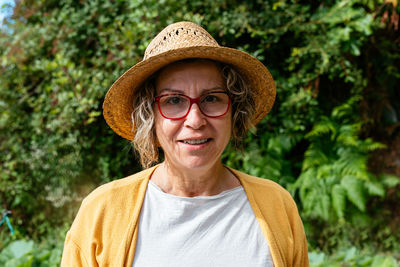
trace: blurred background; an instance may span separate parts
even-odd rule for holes
[[[329,0],[325,1],[283,0],[255,0],[249,1],[216,0],[0,0],[0,171],[0,266],[59,266],[64,238],[84,196],[101,184],[132,174],[142,169],[129,142],[114,134],[102,118],[102,104],[106,91],[121,74],[140,60],[148,43],[167,24],[183,20],[193,21],[207,29],[221,45],[245,50],[262,61],[269,69],[277,83],[277,100],[272,111],[245,140],[243,154],[228,147],[222,158],[227,165],[251,174],[276,181],[288,189],[296,201],[306,229],[311,266],[400,266],[400,41],[399,20],[400,6],[396,0]]]

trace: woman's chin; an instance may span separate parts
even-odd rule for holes
[[[174,163],[176,164],[172,164],[175,168],[182,169],[182,170],[187,169],[193,170],[208,169],[213,169],[212,167],[221,161],[217,160],[211,160],[211,158],[202,156],[203,157],[194,156],[190,156],[190,155],[177,162]]]

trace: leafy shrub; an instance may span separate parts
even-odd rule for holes
[[[0,252],[0,265],[6,267],[28,267],[32,266],[43,267],[49,267],[58,266],[60,262],[61,258],[62,251],[62,247],[50,248],[45,248],[41,247],[36,244],[31,240],[17,240],[12,242],[5,248]]]
[[[359,251],[354,247],[352,247],[347,249],[343,249],[335,254],[330,256],[328,256],[321,252],[309,252],[310,267],[339,267],[343,266],[366,267],[398,267],[399,265],[395,258],[389,255],[380,254],[376,255],[371,254],[370,252]]]
[[[299,190],[300,199],[304,207],[304,216],[318,217],[325,220],[334,221],[334,218],[345,219],[346,212],[350,217],[354,212],[353,206],[361,212],[365,212],[369,198],[374,197],[385,197],[386,188],[395,186],[400,182],[398,178],[393,176],[384,174],[378,177],[368,171],[368,156],[370,152],[384,147],[383,145],[370,139],[361,140],[359,136],[362,123],[351,118],[354,114],[355,98],[351,98],[348,102],[334,108],[330,117],[321,116],[321,121],[317,122],[305,137],[311,142],[305,153],[301,174],[293,185],[292,190]]]

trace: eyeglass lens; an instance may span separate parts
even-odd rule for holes
[[[166,117],[171,119],[184,117],[188,113],[191,106],[191,99],[187,96],[179,94],[175,94],[169,95],[160,96],[159,101],[159,105],[161,113]],[[217,117],[222,115],[228,111],[229,105],[229,97],[226,93],[222,92],[214,92],[201,96],[197,102],[202,113],[207,116],[213,117]]]

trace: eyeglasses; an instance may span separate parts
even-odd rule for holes
[[[192,98],[183,94],[164,94],[156,97],[154,102],[157,102],[159,111],[161,115],[165,118],[173,120],[178,120],[184,118],[188,115],[191,108],[194,103],[196,103],[202,113],[206,116],[210,118],[216,118],[220,117],[224,115],[228,112],[230,105],[230,97],[226,91],[213,91],[196,98]]]

